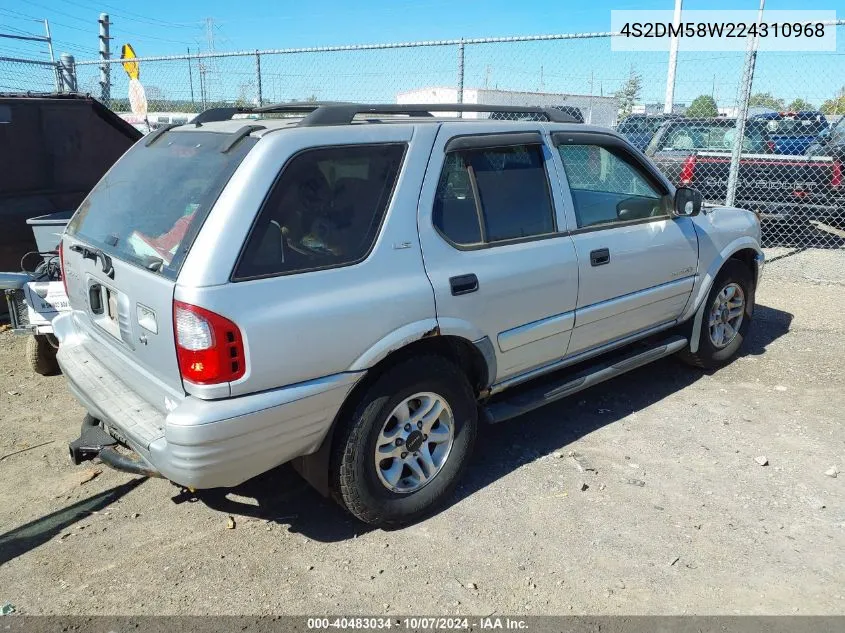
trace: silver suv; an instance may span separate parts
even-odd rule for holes
[[[283,104],[245,111],[232,108],[207,111],[190,124],[157,130],[130,150],[107,174],[77,210],[62,241],[61,258],[72,311],[53,324],[61,343],[58,359],[72,391],[89,411],[80,438],[69,445],[75,463],[96,457],[121,470],[163,477],[190,489],[233,486],[290,460],[304,477],[366,523],[390,526],[416,520],[448,496],[468,461],[480,423],[504,421],[675,352],[701,367],[716,367],[735,356],[749,327],[763,261],[757,216],[737,208],[703,208],[697,191],[675,187],[618,133],[577,123],[561,110],[453,105]]]

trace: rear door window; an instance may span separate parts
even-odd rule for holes
[[[220,151],[228,135],[210,132],[174,132],[167,133],[147,147],[142,141],[135,145],[99,182],[80,206],[67,228],[67,232],[99,248],[110,255],[157,272],[170,279],[175,279],[193,240],[212,206],[236,169],[257,139],[246,137],[227,152]]]
[[[236,268],[234,278],[240,280],[348,265],[363,260],[372,248],[391,198],[406,148],[405,144],[378,144],[329,147],[307,150],[294,157],[283,170],[256,220]]]
[[[450,153],[446,155],[433,211],[433,223],[440,233],[453,244],[461,246],[473,246],[554,233],[556,229],[542,145],[517,145],[512,147],[494,148]]]

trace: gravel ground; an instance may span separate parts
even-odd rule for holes
[[[706,375],[668,359],[508,423],[483,429],[470,473],[446,510],[415,526],[395,531],[369,530],[320,497],[286,466],[231,493],[188,499],[166,481],[138,479],[92,464],[74,468],[67,459],[66,442],[76,437],[83,412],[66,390],[61,377],[37,377],[22,365],[25,340],[0,333],[0,600],[27,614],[491,614],[845,614],[845,472],[833,478],[831,468],[845,469],[845,435],[843,431],[845,324],[842,296],[845,277],[844,252],[772,251],[753,327],[740,359],[718,372]]]

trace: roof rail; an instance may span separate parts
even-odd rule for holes
[[[430,117],[433,112],[477,112],[531,114],[543,116],[547,121],[577,123],[577,119],[571,115],[551,107],[494,105],[482,104],[440,104],[342,104],[331,106],[320,106],[304,118],[300,126],[342,125],[351,123],[356,115],[404,114],[406,115]]]
[[[287,102],[258,107],[224,107],[207,110],[198,115],[192,122],[196,124],[231,119],[235,114],[300,113],[305,115],[298,125],[303,127],[351,124],[356,115],[369,115],[402,114],[415,117],[431,117],[433,112],[480,112],[540,115],[550,122],[581,123],[574,116],[553,107],[473,104],[368,104],[337,102]]]
[[[202,112],[192,119],[189,123],[200,124],[208,122],[230,120],[236,114],[249,114],[255,112],[255,109],[251,107],[220,107],[208,109]]]

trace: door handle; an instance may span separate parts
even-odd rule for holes
[[[479,287],[478,279],[475,274],[466,274],[464,275],[454,276],[449,279],[451,290],[451,294],[455,296],[467,294],[477,291]]]
[[[590,252],[590,261],[592,266],[598,266],[608,264],[610,261],[610,252],[608,248],[602,248]]]

